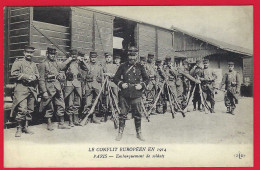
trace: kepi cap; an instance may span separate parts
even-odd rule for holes
[[[55,48],[47,47],[47,52],[50,54],[56,54],[57,53]]]
[[[97,52],[93,51],[90,52],[90,57],[95,58],[97,57]]]
[[[34,53],[35,52],[35,48],[31,46],[26,46],[24,49],[24,51]]]

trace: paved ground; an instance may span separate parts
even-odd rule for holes
[[[183,144],[196,143],[201,144],[205,143],[212,144],[249,144],[253,142],[253,98],[240,98],[238,106],[236,110],[236,115],[232,115],[225,113],[226,109],[223,102],[217,102],[214,114],[196,111],[187,113],[184,119],[180,113],[176,114],[175,119],[172,119],[171,113],[151,116],[151,122],[147,122],[144,118],[142,122],[143,134],[147,143],[155,144],[158,143],[172,144],[170,143]],[[23,134],[22,138],[15,138],[14,136],[16,129],[14,128],[4,130],[4,136],[5,142],[11,143],[15,145],[21,142],[24,144],[39,143],[45,144],[52,143],[56,144],[61,143],[67,144],[74,143],[93,143],[100,144],[104,143],[109,144],[115,143],[115,139],[117,132],[114,128],[112,120],[105,123],[99,124],[89,124],[83,127],[77,127],[67,130],[56,129],[51,132],[46,130],[46,124],[36,125],[30,128],[36,133],[33,135],[29,135]],[[127,121],[123,139],[119,143],[124,144],[143,143],[136,138],[135,135],[134,121],[132,119]]]

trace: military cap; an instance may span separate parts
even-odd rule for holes
[[[93,51],[90,52],[90,57],[95,58],[97,57],[97,52]]]
[[[229,60],[228,65],[234,65],[234,62],[230,61]]]
[[[84,57],[85,54],[84,53],[79,51],[78,54],[79,55],[77,56]]]
[[[71,49],[70,51],[71,55],[77,55],[78,53],[77,49]]]
[[[144,56],[140,56],[140,61],[146,61],[146,57]]]
[[[184,60],[183,63],[183,65],[188,65],[190,63],[186,60]]]
[[[154,58],[154,54],[150,53],[148,53],[148,58]]]
[[[34,51],[35,53],[35,48],[31,46],[26,46],[24,49],[24,51],[33,53]]]
[[[104,55],[105,57],[110,56],[112,56],[112,54],[108,52],[104,53]]]
[[[116,55],[115,54],[114,59],[121,59],[121,56],[120,55]]]
[[[128,50],[128,55],[133,56],[137,54],[138,53],[138,49],[135,47],[130,47]]]
[[[170,56],[166,56],[165,59],[165,61],[171,61],[171,57]]]
[[[209,59],[203,59],[203,64],[208,64],[209,63]]]
[[[56,54],[56,49],[54,48],[47,47],[47,52],[50,54]]]

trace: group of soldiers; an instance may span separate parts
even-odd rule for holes
[[[196,60],[196,65],[190,70],[188,61],[184,61],[182,67],[175,67],[170,56],[166,56],[165,60],[157,59],[156,62],[154,54],[148,54],[148,58],[141,56],[138,63],[138,49],[134,47],[130,47],[127,54],[128,60],[121,64],[121,58],[117,55],[113,57],[109,52],[104,54],[106,62],[102,64],[97,61],[97,52],[93,51],[88,55],[72,49],[64,62],[57,62],[57,52],[55,48],[47,48],[45,60],[37,66],[31,59],[36,48],[29,46],[24,49],[24,58],[15,60],[11,70],[11,74],[16,80],[13,99],[13,104],[11,115],[17,122],[17,129],[15,137],[19,137],[24,133],[30,134],[34,133],[29,129],[28,121],[32,120],[32,116],[35,111],[35,103],[40,95],[41,98],[39,112],[43,112],[47,122],[47,130],[51,131],[54,130],[52,120],[54,114],[58,119],[58,129],[69,129],[75,126],[81,126],[85,124],[84,122],[100,123],[97,115],[103,108],[105,111],[100,121],[106,121],[109,112],[116,125],[118,120],[119,131],[116,140],[118,141],[122,139],[125,123],[128,118],[128,113],[132,113],[134,120],[138,139],[144,141],[141,131],[141,119],[143,115],[149,120],[149,116],[158,113],[164,114],[170,107],[173,118],[175,113],[180,112],[184,118],[185,113],[190,100],[192,99],[194,110],[208,110],[213,114],[215,105],[214,96],[217,89],[221,89],[225,84],[225,103],[228,113],[234,114],[234,110],[238,101],[238,97],[241,83],[239,74],[235,71],[233,62],[228,62],[229,71],[224,74],[222,82],[219,87],[215,87],[216,75],[213,70],[209,68],[209,59]],[[64,118],[65,112],[69,118],[69,125],[65,124]],[[209,100],[210,107],[207,102]]]

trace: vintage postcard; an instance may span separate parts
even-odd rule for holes
[[[250,167],[254,165],[253,126],[253,6],[247,6],[90,6],[55,6],[51,7],[17,6],[4,7],[4,150],[4,167],[204,167]]]

